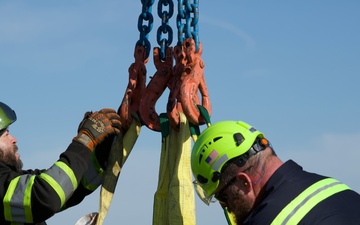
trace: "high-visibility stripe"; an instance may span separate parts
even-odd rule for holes
[[[33,222],[33,218],[31,208],[31,188],[34,182],[35,176],[27,175],[22,175],[12,180],[9,186],[4,199],[4,208],[5,216],[6,220],[30,223]]]
[[[6,220],[10,221],[14,221],[22,223],[33,223],[33,217],[31,205],[31,197],[34,181],[36,177],[35,175],[28,174],[26,175],[22,175],[15,178],[11,181],[9,185],[3,200],[4,210],[4,215]],[[64,163],[59,161],[55,163],[52,167],[41,174],[38,177],[46,181],[55,191],[60,198],[61,204],[59,207],[63,206],[68,198],[70,198],[72,194],[77,187],[78,183],[76,177],[74,173],[70,167]]]
[[[24,194],[24,201],[25,217],[27,222],[33,222],[33,218],[31,204],[31,189],[32,189],[35,178],[35,176],[31,176],[27,186]]]
[[[72,170],[69,166],[62,162],[58,161],[51,168],[47,170],[43,173],[39,175],[39,177],[46,181],[55,191],[60,199],[61,203],[60,208],[64,205],[66,201],[72,194],[77,187],[77,181],[75,176]]]
[[[14,191],[16,188],[17,184],[20,179],[20,176],[14,178],[10,183],[7,190],[3,200],[4,210],[4,215],[6,220],[11,221],[12,221],[11,204],[11,199],[13,195]]]
[[[62,207],[65,203],[66,199],[66,195],[64,191],[61,186],[54,178],[49,175],[45,173],[41,173],[43,174],[40,174],[40,177],[48,183],[54,190],[57,194],[60,199],[61,203],[61,205]]]
[[[350,189],[348,186],[332,178],[326,178],[315,183],[309,187],[301,193],[286,206],[276,217],[271,224],[276,225],[283,224],[281,225],[290,224],[298,224],[305,215],[314,207],[319,203],[325,199],[339,192]]]
[[[72,185],[72,189],[75,190],[77,188],[78,184],[76,177],[72,169],[66,164],[63,162],[59,161],[55,163],[55,165],[61,168],[69,177],[71,181]]]

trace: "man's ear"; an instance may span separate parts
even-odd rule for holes
[[[240,172],[236,175],[236,179],[239,185],[239,188],[243,190],[246,194],[247,193],[251,190],[252,190],[252,183],[250,178],[246,173]]]

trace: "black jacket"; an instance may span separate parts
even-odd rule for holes
[[[326,177],[313,173],[306,172],[297,164],[293,161],[289,160],[280,167],[272,176],[264,188],[260,202],[244,222],[244,225],[269,225],[280,212],[286,206],[297,196],[310,186]],[[345,190],[328,197],[320,202],[307,213],[298,224],[307,225],[344,225],[360,225],[360,195],[354,191],[350,190]]]
[[[81,202],[86,195],[90,194],[93,190],[88,189],[82,185],[81,181],[89,165],[91,153],[86,147],[79,143],[73,142],[69,146],[65,152],[61,154],[59,160],[56,162],[69,169],[65,170],[64,174],[70,174],[74,181],[70,183],[68,177],[63,175],[57,175],[56,172],[62,170],[54,166],[46,170],[25,170],[19,173],[11,167],[0,162],[0,196],[4,203],[4,198],[11,199],[20,205],[20,209],[12,209],[12,214],[16,214],[16,211],[20,211],[19,218],[11,217],[15,220],[23,220],[21,210],[24,211],[21,207],[21,201],[15,200],[21,197],[13,196],[17,193],[10,190],[9,185],[14,184],[17,179],[20,180],[15,187],[22,197],[23,193],[20,190],[25,190],[30,187],[29,207],[26,208],[31,210],[32,223],[22,223],[25,224],[46,224],[44,221],[52,216],[56,213],[67,208],[75,205]],[[70,191],[64,191],[65,194],[62,200],[60,192],[55,190],[53,186],[43,178],[41,174],[45,174],[49,177],[54,174],[53,180],[58,179],[59,187],[67,187],[64,189],[74,188]],[[5,220],[5,213],[9,214],[9,209],[6,209],[3,202],[0,206],[0,225],[6,225],[11,223]],[[19,178],[19,177],[25,181],[23,183]],[[29,181],[33,179],[33,183]],[[77,185],[73,186],[75,182]]]

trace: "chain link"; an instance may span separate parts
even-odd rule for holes
[[[138,29],[140,33],[140,37],[136,44],[136,45],[140,45],[145,47],[146,55],[146,57],[148,57],[150,52],[151,46],[149,39],[148,41],[148,36],[152,29],[153,25],[152,6],[155,0],[141,0],[142,6],[142,12],[139,17],[138,22]],[[147,21],[149,22],[146,26],[145,22]]]
[[[157,42],[159,45],[161,50],[160,52],[160,56],[161,60],[165,60],[165,49],[171,45],[173,38],[173,31],[171,27],[170,25],[169,27],[169,21],[173,14],[174,10],[174,5],[172,0],[159,0],[158,5],[158,16],[160,17],[161,21],[161,26],[158,28],[157,33]],[[168,34],[168,39],[164,38],[163,39],[163,34]],[[168,11],[164,10],[164,6],[165,7],[168,6]]]
[[[193,3],[191,3],[191,0],[178,0],[178,13],[177,17],[178,39],[178,45],[181,45],[186,38],[190,38],[194,39],[196,47],[196,52],[198,52],[199,48],[199,31],[198,27],[199,15],[199,0],[193,0]]]
[[[178,0],[178,14],[176,19],[176,23],[178,30],[178,45],[181,45],[185,39],[190,38],[194,39],[197,53],[199,49],[199,31],[198,27],[199,15],[199,0]],[[173,16],[174,9],[174,5],[173,0],[159,0],[158,5],[158,15],[161,20],[161,24],[157,31],[157,42],[161,49],[160,57],[163,61],[165,57],[165,49],[170,46],[173,40],[173,31],[169,23],[170,18]],[[152,30],[153,24],[154,19],[152,13],[152,7],[155,1],[156,0],[141,0],[142,6],[142,12],[139,17],[138,22],[138,29],[140,33],[140,37],[136,44],[137,45],[141,45],[145,47],[146,55],[149,56],[151,45],[148,39],[149,34]],[[167,33],[167,38],[162,37]],[[168,7],[168,10],[164,9]]]

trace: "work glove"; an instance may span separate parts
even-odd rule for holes
[[[108,137],[120,133],[121,128],[120,117],[115,111],[115,109],[105,108],[95,113],[90,112],[86,112],[83,119],[79,125],[78,130],[78,135],[72,140],[80,143],[84,145],[92,152],[96,146],[104,141]]]

